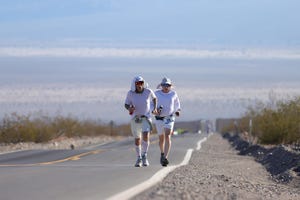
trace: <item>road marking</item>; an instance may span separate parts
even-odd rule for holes
[[[67,161],[71,161],[69,160],[74,161],[79,160],[81,157],[86,156],[92,154],[96,154],[100,152],[102,150],[93,150],[95,151],[91,151],[84,153],[72,156],[64,159],[53,161],[47,162],[37,163],[37,165],[48,165],[55,164]]]
[[[76,155],[63,159],[47,162],[36,163],[24,164],[0,164],[0,167],[9,167],[24,166],[28,167],[29,166],[41,166],[55,164],[64,162],[69,161],[75,161],[80,159],[81,157],[93,154],[97,154],[104,150],[93,150],[95,151],[91,151]]]
[[[121,200],[129,199],[135,196],[145,190],[153,186],[157,183],[161,181],[171,172],[177,168],[188,164],[192,154],[193,150],[194,149],[188,149],[182,162],[178,165],[171,166],[165,167],[157,172],[149,179],[133,187],[128,189],[109,198],[107,199],[110,200],[116,200],[123,199]],[[206,141],[206,138],[204,138],[197,143],[200,144],[205,141]],[[200,146],[197,146],[197,150],[201,148],[201,144]]]
[[[201,144],[207,140],[207,137],[204,137],[202,140],[198,141],[196,150],[200,150],[201,148]]]

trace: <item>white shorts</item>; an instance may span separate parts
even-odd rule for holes
[[[172,133],[174,127],[175,119],[175,117],[173,116],[169,116],[167,117],[166,117],[162,120],[155,120],[156,129],[158,134],[159,135],[163,134],[165,131],[165,129],[170,129]]]
[[[152,128],[151,120],[143,117],[144,118],[140,118],[134,117],[136,118],[131,119],[131,129],[132,135],[136,138],[141,138],[141,134],[145,132],[149,132],[153,129]]]

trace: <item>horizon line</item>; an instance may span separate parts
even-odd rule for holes
[[[179,58],[202,59],[210,58],[221,59],[279,59],[296,60],[300,59],[300,49],[277,48],[230,48],[224,49],[192,48],[150,48],[152,47],[144,48],[140,47],[134,48],[123,47],[118,48],[114,47],[0,47],[0,57],[68,57],[91,58]]]

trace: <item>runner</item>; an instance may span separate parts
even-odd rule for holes
[[[149,135],[152,129],[151,115],[151,111],[150,106],[153,101],[153,107],[152,114],[157,114],[157,101],[156,97],[154,93],[151,89],[147,88],[147,85],[144,80],[141,76],[136,76],[133,80],[131,86],[131,90],[127,94],[125,102],[125,107],[129,112],[131,116],[131,129],[132,133],[135,138],[135,147],[137,156],[137,160],[135,166],[135,167],[148,166],[149,162],[147,156],[149,145]],[[142,143],[141,140],[141,134],[142,136]]]
[[[162,166],[166,166],[169,164],[168,157],[170,151],[171,145],[171,134],[172,136],[175,120],[175,115],[179,117],[181,108],[179,99],[176,92],[173,90],[171,90],[172,84],[171,79],[164,77],[158,87],[159,90],[155,91],[155,95],[157,96],[157,105],[159,106],[158,111],[159,114],[155,116],[156,121],[155,123],[159,138],[159,146],[161,151],[161,155],[160,162]]]

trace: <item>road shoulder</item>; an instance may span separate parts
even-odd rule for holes
[[[272,180],[270,175],[263,166],[255,161],[253,157],[238,155],[238,152],[232,148],[228,141],[223,138],[218,134],[214,134],[205,141],[199,151],[194,151],[191,159],[188,165],[178,168],[169,174],[162,182],[132,199],[296,199],[300,199],[300,192],[299,188],[295,188],[288,185],[277,183]]]

